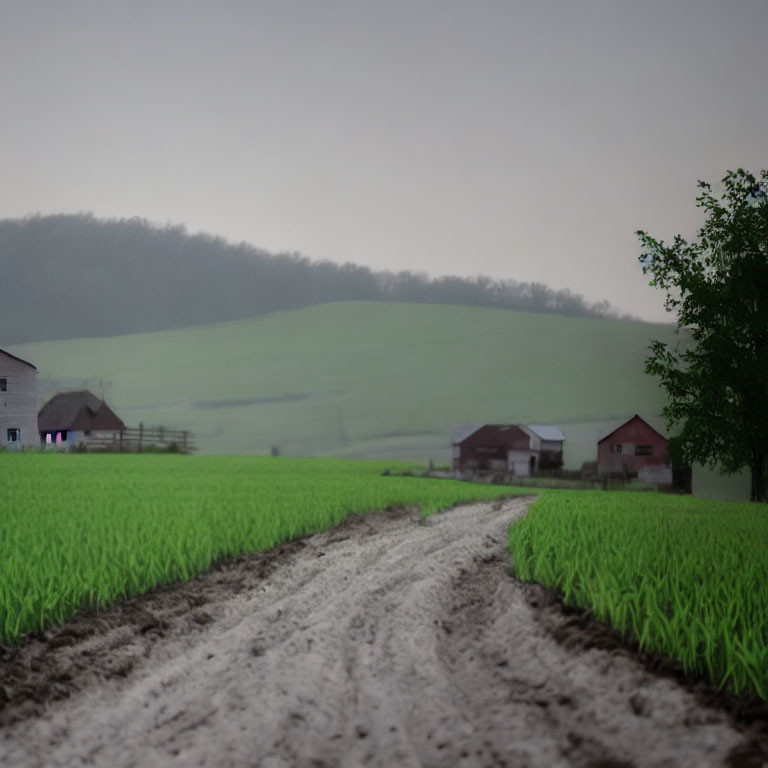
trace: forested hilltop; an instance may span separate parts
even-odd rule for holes
[[[313,261],[296,253],[273,254],[246,243],[234,244],[207,234],[190,234],[180,225],[156,226],[142,219],[101,220],[90,214],[41,216],[0,220],[0,343],[7,344],[38,340],[111,335],[170,329],[230,320],[336,301],[365,300],[467,305],[597,317],[617,317],[617,313],[606,300],[592,305],[568,290],[555,291],[540,283],[448,276],[432,279],[424,274],[375,272],[364,266]]]

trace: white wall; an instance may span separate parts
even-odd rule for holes
[[[538,457],[536,453],[529,451],[509,450],[507,462],[508,470],[519,476],[530,476],[530,456],[537,456],[537,467],[538,465]]]
[[[0,351],[0,378],[6,379],[7,385],[6,391],[0,391],[0,447],[11,449],[25,447],[39,447],[39,438],[37,420],[36,369]],[[17,429],[21,431],[20,442],[7,444],[7,429]]]
[[[671,466],[663,466],[651,465],[638,468],[638,478],[643,481],[651,484],[666,485],[671,485],[673,479]]]

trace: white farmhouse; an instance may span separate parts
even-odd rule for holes
[[[36,381],[37,370],[34,365],[0,349],[0,449],[20,449],[24,447],[35,447],[39,445]]]

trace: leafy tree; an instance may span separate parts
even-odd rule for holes
[[[714,193],[710,184],[700,181],[697,205],[705,211],[705,223],[698,232],[698,241],[689,242],[679,235],[668,245],[641,230],[637,232],[644,249],[640,258],[644,273],[652,275],[650,284],[666,291],[665,309],[676,314],[682,341],[673,348],[659,341],[652,342],[645,370],[659,379],[669,398],[665,413],[669,428],[681,423],[680,448],[685,460],[718,465],[728,474],[748,466],[751,473],[751,499],[765,501],[768,464],[768,194],[768,171],[762,170],[758,177],[740,169],[726,172],[720,193]]]

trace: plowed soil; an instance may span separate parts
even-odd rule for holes
[[[355,516],[337,528],[265,553],[228,562],[195,580],[128,601],[96,615],[85,615],[16,649],[0,649],[0,766],[45,766],[517,766],[615,768],[724,766],[754,768],[768,764],[764,749],[765,721],[761,710],[740,710],[705,686],[684,683],[674,665],[640,657],[584,612],[564,609],[550,592],[512,579],[505,550],[507,525],[526,510],[530,498],[460,507],[421,522],[415,509]]]

